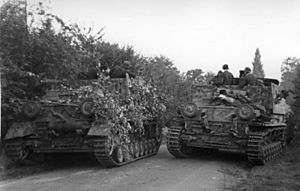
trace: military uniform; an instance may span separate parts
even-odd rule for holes
[[[255,76],[251,73],[247,73],[245,76],[240,79],[239,87],[240,86],[242,89],[244,86],[251,85],[256,85],[256,80]]]
[[[216,86],[223,85],[224,84],[224,80],[223,73],[222,71],[219,71],[217,75],[212,78],[209,83],[213,84],[214,85],[218,85]]]
[[[223,84],[226,85],[231,85],[233,81],[233,77],[232,73],[226,70],[224,71],[222,77],[223,75]]]

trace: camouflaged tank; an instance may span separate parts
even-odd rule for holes
[[[260,79],[259,85],[255,86],[248,86],[241,88],[239,86],[239,79],[235,77],[233,85],[220,86],[210,85],[194,85],[191,87],[190,102],[183,106],[178,115],[173,120],[168,130],[167,139],[167,147],[169,152],[174,156],[178,158],[183,158],[195,153],[207,153],[202,151],[220,150],[234,152],[244,153],[252,163],[259,165],[263,164],[275,157],[281,152],[286,143],[286,133],[287,129],[286,120],[286,115],[288,112],[288,107],[283,98],[281,99],[280,92],[278,88],[278,81],[273,79]]]
[[[155,108],[158,104],[148,100],[146,96],[141,96],[151,93],[151,87],[148,88],[137,79],[125,72],[114,76],[103,76],[99,79],[83,74],[80,81],[81,86],[76,89],[69,89],[63,86],[61,81],[53,80],[45,80],[41,83],[51,86],[47,91],[45,96],[37,101],[23,102],[21,110],[4,137],[4,148],[7,155],[12,161],[19,162],[23,162],[31,159],[33,154],[54,153],[70,153],[74,152],[89,153],[93,153],[97,160],[103,165],[107,167],[112,167],[121,166],[139,159],[151,156],[157,153],[161,143],[161,125],[158,118],[159,109]],[[152,104],[152,108],[141,107],[137,108],[138,104],[142,104],[144,100]]]

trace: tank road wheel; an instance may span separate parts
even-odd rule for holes
[[[130,145],[131,144],[127,144],[123,146],[123,149],[124,159],[126,162],[131,161],[133,157],[131,156]]]
[[[140,152],[140,156],[144,156],[145,153],[143,141],[140,141],[139,144]]]
[[[144,143],[145,155],[149,154],[149,141],[147,140],[145,140]]]
[[[116,160],[118,163],[122,163],[123,162],[125,157],[124,158],[123,145],[122,147],[121,145],[117,147],[115,151]]]
[[[159,144],[160,145],[162,141],[162,128],[161,128],[157,125],[156,124],[155,136],[156,140]]]
[[[134,153],[134,148],[135,146],[133,142],[131,142],[128,147],[129,151],[129,154],[131,158],[135,158],[134,155],[135,151]]]
[[[155,153],[157,149],[157,147],[155,139],[151,139],[151,141],[152,153]]]
[[[138,141],[134,143],[134,158],[138,158],[140,155],[140,151],[139,142]]]
[[[150,142],[149,144],[151,149],[151,153],[154,153],[155,151],[155,143],[154,139],[150,139],[149,143]]]
[[[147,144],[146,142],[148,149],[148,153],[151,154],[152,152],[152,150],[151,139],[147,140]]]
[[[152,139],[148,140],[148,151],[150,155],[153,151],[152,143]]]

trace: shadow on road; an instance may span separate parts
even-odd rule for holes
[[[247,159],[247,157],[245,154],[228,152],[222,151],[217,151],[214,150],[206,152],[200,151],[195,151],[185,159],[180,159],[176,158],[169,153],[167,152],[163,152],[159,153],[159,156],[163,158],[171,158],[174,160],[186,160],[199,161],[199,163],[204,162],[221,162],[225,164],[238,166],[239,167],[248,170],[252,168],[252,166]]]
[[[212,161],[221,162],[229,164],[233,164],[246,169],[251,168],[251,164],[248,161],[246,155],[238,153],[233,153],[221,151],[214,151],[216,152],[209,153],[206,155],[201,154],[199,155],[194,156],[194,158],[199,160],[202,161]]]
[[[38,174],[44,172],[48,172],[56,170],[77,169],[84,169],[89,168],[98,169],[96,170],[104,169],[104,167],[99,164],[93,156],[86,153],[59,153],[55,154],[47,155],[43,158],[43,162],[36,164],[25,164],[27,165],[21,164],[15,165],[9,168],[2,171],[0,171],[0,181],[1,181],[9,179],[17,179],[28,176]]]

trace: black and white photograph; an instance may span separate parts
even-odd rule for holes
[[[60,0],[0,0],[0,78],[1,82],[0,169],[0,191],[300,191],[300,0]]]

